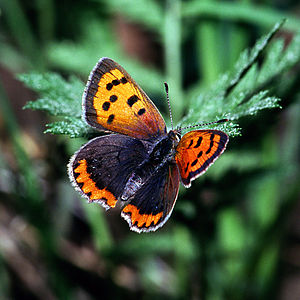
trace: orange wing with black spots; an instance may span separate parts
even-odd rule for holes
[[[182,183],[187,187],[191,186],[191,181],[195,179],[201,175],[207,170],[209,166],[213,164],[216,159],[222,154],[225,149],[228,142],[228,136],[224,132],[216,130],[195,130],[197,131],[192,131],[184,135],[180,141],[176,149],[176,153],[175,158],[177,164],[180,172]]]
[[[115,132],[141,139],[149,140],[166,134],[166,125],[160,113],[149,98],[131,77],[119,64],[108,58],[102,58],[97,64],[91,73],[83,96],[84,117],[88,124],[97,129],[107,131]]]

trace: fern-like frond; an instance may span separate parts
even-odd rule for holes
[[[223,124],[219,124],[213,127],[226,131],[231,136],[239,135],[240,130],[235,122],[240,118],[249,115],[253,115],[264,109],[279,107],[279,98],[275,96],[270,95],[267,89],[271,87],[273,82],[300,60],[300,34],[294,39],[287,49],[283,50],[283,45],[284,41],[280,39],[276,40],[271,46],[267,48],[272,38],[283,24],[284,21],[275,25],[271,32],[259,40],[251,50],[247,50],[242,53],[232,72],[226,74],[220,77],[219,81],[208,90],[204,92],[194,90],[189,103],[190,108],[187,115],[182,121],[180,125],[184,126],[209,120],[210,121],[227,118],[233,121]],[[260,67],[256,61],[261,57],[263,51],[267,54]]]
[[[24,107],[25,109],[29,108],[35,110],[43,110],[54,116],[67,116],[80,118],[81,114],[81,97],[84,87],[83,83],[78,79],[72,76],[68,82],[59,75],[55,73],[50,73],[42,74],[33,72],[35,73],[22,74],[17,77],[28,87],[37,92],[41,97],[37,100],[28,102]]]
[[[275,96],[270,95],[267,89],[271,87],[274,80],[278,80],[282,74],[300,60],[300,35],[296,36],[290,45],[284,51],[283,42],[280,38],[267,48],[271,39],[281,26],[283,21],[274,26],[270,33],[259,40],[251,50],[247,50],[242,53],[233,71],[222,76],[211,89],[206,91],[194,90],[187,99],[192,99],[185,104],[189,112],[179,125],[183,127],[199,123],[227,118],[231,121],[210,126],[225,131],[231,136],[239,135],[240,130],[236,121],[242,117],[255,114],[263,109],[279,107],[279,99]],[[62,116],[62,120],[48,125],[46,132],[57,134],[66,134],[72,137],[89,136],[92,130],[81,119],[81,96],[85,87],[80,80],[73,78],[67,81],[57,74],[45,74],[31,73],[20,75],[19,79],[41,96],[38,100],[27,103],[25,107],[37,110],[43,110],[54,116]],[[266,54],[262,64],[258,65],[257,60],[261,57],[262,51]]]

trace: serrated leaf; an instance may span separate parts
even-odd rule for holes
[[[52,123],[46,125],[48,128],[43,133],[60,134],[68,135],[72,138],[86,137],[88,138],[94,135],[95,131],[90,127],[82,120],[77,118],[67,117],[65,117],[65,120]]]
[[[285,21],[285,19],[275,25],[271,31],[266,35],[258,40],[255,45],[251,50],[246,49],[241,55],[235,66],[234,70],[231,73],[232,78],[225,91],[225,96],[228,95],[241,80],[258,59],[261,54],[266,48],[270,42],[272,38],[276,33],[281,28]]]
[[[61,115],[69,115],[74,114],[74,109],[71,108],[73,107],[67,104],[69,103],[60,103],[57,101],[53,101],[53,98],[41,98],[35,101],[30,101],[23,107],[24,109],[41,110],[45,111],[51,115],[57,116]],[[80,117],[78,110],[77,111],[75,115],[76,116]]]
[[[282,22],[275,25],[272,31],[257,42],[252,50],[243,51],[233,72],[221,76],[219,81],[210,89],[202,93],[194,95],[193,100],[187,103],[189,111],[187,115],[181,122],[181,127],[187,126],[201,122],[213,121],[225,118],[230,119],[230,122],[208,126],[208,128],[214,128],[224,131],[231,136],[235,136],[240,134],[240,128],[234,121],[244,116],[255,114],[263,109],[270,108],[279,107],[279,98],[268,95],[268,91],[262,89],[266,84],[272,80],[282,72],[295,64],[300,58],[300,35],[295,39],[282,55],[282,42],[275,42],[273,46],[268,49],[267,58],[260,69],[255,62],[270,42],[271,38],[278,30],[282,24]],[[72,137],[81,137],[90,135],[91,130],[81,119],[81,96],[84,86],[82,82],[75,78],[71,78],[69,82],[65,80],[60,76],[56,74],[43,74],[31,73],[31,74],[20,75],[20,79],[28,86],[39,93],[41,97],[37,101],[28,103],[25,108],[44,110],[51,114],[65,117],[62,121],[49,124],[46,131],[55,134],[66,134]]]
[[[281,71],[291,66],[291,62],[296,63],[299,54],[294,55],[294,59],[289,61],[285,60],[285,63],[279,62],[285,57],[279,54],[280,47],[278,42],[276,47],[272,47],[268,49],[268,62],[260,69],[256,63],[258,59],[271,41],[271,39],[284,23],[284,20],[275,25],[270,33],[258,40],[254,47],[250,50],[247,50],[242,53],[232,72],[221,76],[218,82],[210,89],[201,94],[196,95],[194,91],[194,98],[190,103],[191,107],[187,115],[182,121],[181,126],[193,123],[198,123],[204,121],[212,121],[225,118],[235,121],[244,116],[253,115],[263,109],[279,107],[278,103],[280,99],[269,95],[268,91],[261,89],[279,73],[275,66],[279,64],[283,65]],[[237,136],[240,132],[238,126],[233,122],[229,123],[225,123],[223,130],[231,136]],[[274,55],[269,54],[274,51]],[[269,64],[273,66],[271,70]]]
[[[33,72],[34,73],[22,74],[17,77],[33,90],[39,93],[41,97],[37,100],[28,102],[24,107],[36,110],[42,110],[47,112],[52,115],[59,116],[71,116],[81,118],[81,98],[84,87],[83,83],[73,76],[68,83],[60,75],[53,73],[42,74]]]

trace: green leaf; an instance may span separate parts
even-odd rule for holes
[[[253,151],[242,151],[244,150],[237,151],[231,150],[230,152],[226,152],[219,158],[218,163],[212,166],[207,174],[207,175],[215,179],[219,179],[230,170],[236,170],[241,173],[247,171],[251,171],[261,167],[262,159],[261,155]]]
[[[83,83],[78,79],[72,76],[68,82],[56,73],[48,73],[42,74],[33,72],[33,73],[19,75],[18,77],[22,82],[40,95],[40,98],[35,101],[28,102],[24,107],[24,109],[42,110],[54,116],[62,116],[64,120],[48,124],[45,133],[60,134],[65,134],[71,137],[89,137],[93,131],[81,118],[82,111],[81,104],[81,99],[84,88]]]
[[[210,89],[203,91],[195,88],[190,94],[190,101],[184,105],[188,110],[188,115],[179,123],[182,127],[197,123],[217,120],[228,118],[230,122],[211,125],[206,127],[222,130],[231,136],[240,135],[240,128],[236,122],[239,118],[255,114],[263,109],[279,107],[279,98],[270,95],[266,89],[286,71],[300,60],[300,33],[283,53],[283,40],[276,41],[265,51],[272,38],[282,25],[283,21],[274,26],[270,33],[259,40],[251,50],[247,50],[242,53],[233,71],[220,77],[219,81]],[[31,73],[18,76],[26,85],[36,91],[41,96],[38,100],[28,103],[25,108],[47,111],[50,115],[62,116],[63,120],[48,125],[47,133],[60,134],[66,134],[72,137],[83,137],[90,136],[94,131],[87,126],[81,119],[81,98],[84,88],[83,83],[74,77],[67,81],[60,76],[52,73],[48,74]],[[257,59],[266,51],[266,57],[260,68],[257,64]],[[144,73],[150,70],[145,69]],[[157,75],[152,75],[157,79]]]
[[[81,34],[79,34],[78,42],[70,41],[63,41],[52,43],[47,49],[47,57],[51,64],[57,68],[66,72],[75,73],[79,74],[87,78],[87,75],[92,69],[101,56],[104,57],[106,56],[112,58],[122,65],[130,74],[134,74],[137,81],[145,90],[158,94],[163,94],[163,76],[158,70],[149,67],[147,68],[141,63],[136,60],[126,57],[124,57],[124,52],[121,47],[118,46],[118,42],[115,36],[111,34],[110,30],[112,26],[110,22],[102,22],[84,18],[85,22]]]
[[[287,60],[284,55],[278,55],[278,49],[269,48],[267,54],[267,61],[260,69],[256,62],[265,50],[271,39],[284,23],[284,20],[274,26],[270,33],[258,40],[252,50],[247,50],[242,53],[232,72],[221,76],[218,82],[205,92],[194,90],[192,95],[192,99],[189,104],[190,108],[188,114],[181,122],[181,126],[185,126],[193,123],[197,123],[209,120],[209,121],[227,118],[231,120],[231,122],[215,125],[214,128],[222,130],[226,132],[231,136],[235,136],[240,134],[240,130],[237,124],[233,122],[244,116],[253,115],[263,109],[279,107],[279,98],[269,95],[267,90],[262,90],[277,76],[294,64],[299,58],[297,53],[288,55],[294,58]],[[281,67],[280,70],[274,68],[270,68],[270,64],[276,66],[278,63]],[[291,45],[293,53],[299,48]],[[276,55],[270,55],[273,50]]]
[[[120,1],[116,0],[109,0],[106,4],[113,14],[114,13],[121,14],[125,16],[132,21],[140,23],[147,27],[160,33],[162,33],[164,26],[164,16],[162,7],[156,1],[150,0],[139,0],[138,3],[134,0],[123,0],[120,6]]]
[[[103,21],[102,22],[94,19],[89,19],[86,15],[83,18],[83,27],[78,34],[78,42],[66,40],[58,42],[53,42],[47,49],[47,57],[51,64],[57,68],[70,72],[74,72],[86,76],[94,66],[96,61],[102,56],[109,56],[116,59],[119,58],[122,52],[119,48],[114,36],[110,32],[111,23]]]
[[[238,23],[240,22],[257,26],[268,28],[277,21],[283,19],[288,19],[286,26],[286,28],[292,31],[299,30],[300,24],[299,17],[286,13],[282,10],[276,9],[269,5],[263,5],[265,2],[261,2],[258,7],[256,3],[248,1],[222,1],[221,5],[218,1],[200,1],[194,0],[192,1],[185,1],[182,10],[183,18],[190,20],[195,18],[204,19],[209,19],[225,21],[230,21]]]
[[[43,133],[60,134],[68,135],[72,138],[85,137],[91,137],[95,132],[92,128],[87,125],[82,119],[70,117],[65,117],[64,121],[60,121],[52,123],[46,125],[48,128]]]
[[[41,110],[45,111],[54,116],[62,116],[81,117],[81,98],[84,87],[83,83],[74,77],[71,77],[69,83],[59,75],[54,73],[48,73],[42,74],[33,72],[35,73],[22,74],[17,77],[27,86],[38,93],[41,97],[37,100],[28,102],[24,107],[26,109]]]
[[[226,209],[220,213],[219,219],[218,230],[219,240],[222,248],[226,251],[231,252],[238,251],[242,250],[245,244],[246,235],[245,234],[245,227],[242,219],[240,215],[236,210],[232,209]]]

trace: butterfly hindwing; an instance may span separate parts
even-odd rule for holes
[[[213,164],[216,159],[222,154],[225,149],[228,142],[228,136],[224,132],[216,130],[196,130],[188,133],[184,135],[177,146],[176,151],[175,159],[177,163],[180,173],[182,182],[187,188],[191,185],[191,181],[195,179],[201,175],[207,170],[209,166]]]
[[[78,190],[91,202],[98,202],[107,209],[115,206],[119,197],[122,193],[127,180],[130,175],[134,170],[145,158],[147,154],[144,144],[139,140],[129,137],[117,134],[110,135],[94,138],[82,147],[72,158],[69,164],[69,175],[74,186]]]
[[[180,180],[178,168],[177,168],[176,164],[167,164],[165,168],[160,168],[157,173],[148,180],[137,192],[131,200],[129,204],[126,205],[122,211],[121,215],[129,224],[131,230],[138,232],[144,232],[155,231],[167,221],[174,207],[178,193]]]
[[[166,126],[161,114],[149,98],[125,70],[118,64],[114,61],[108,58],[102,58],[97,64],[91,73],[83,96],[84,117],[89,125],[100,130],[115,132],[120,133],[140,139],[149,140],[166,134]]]

